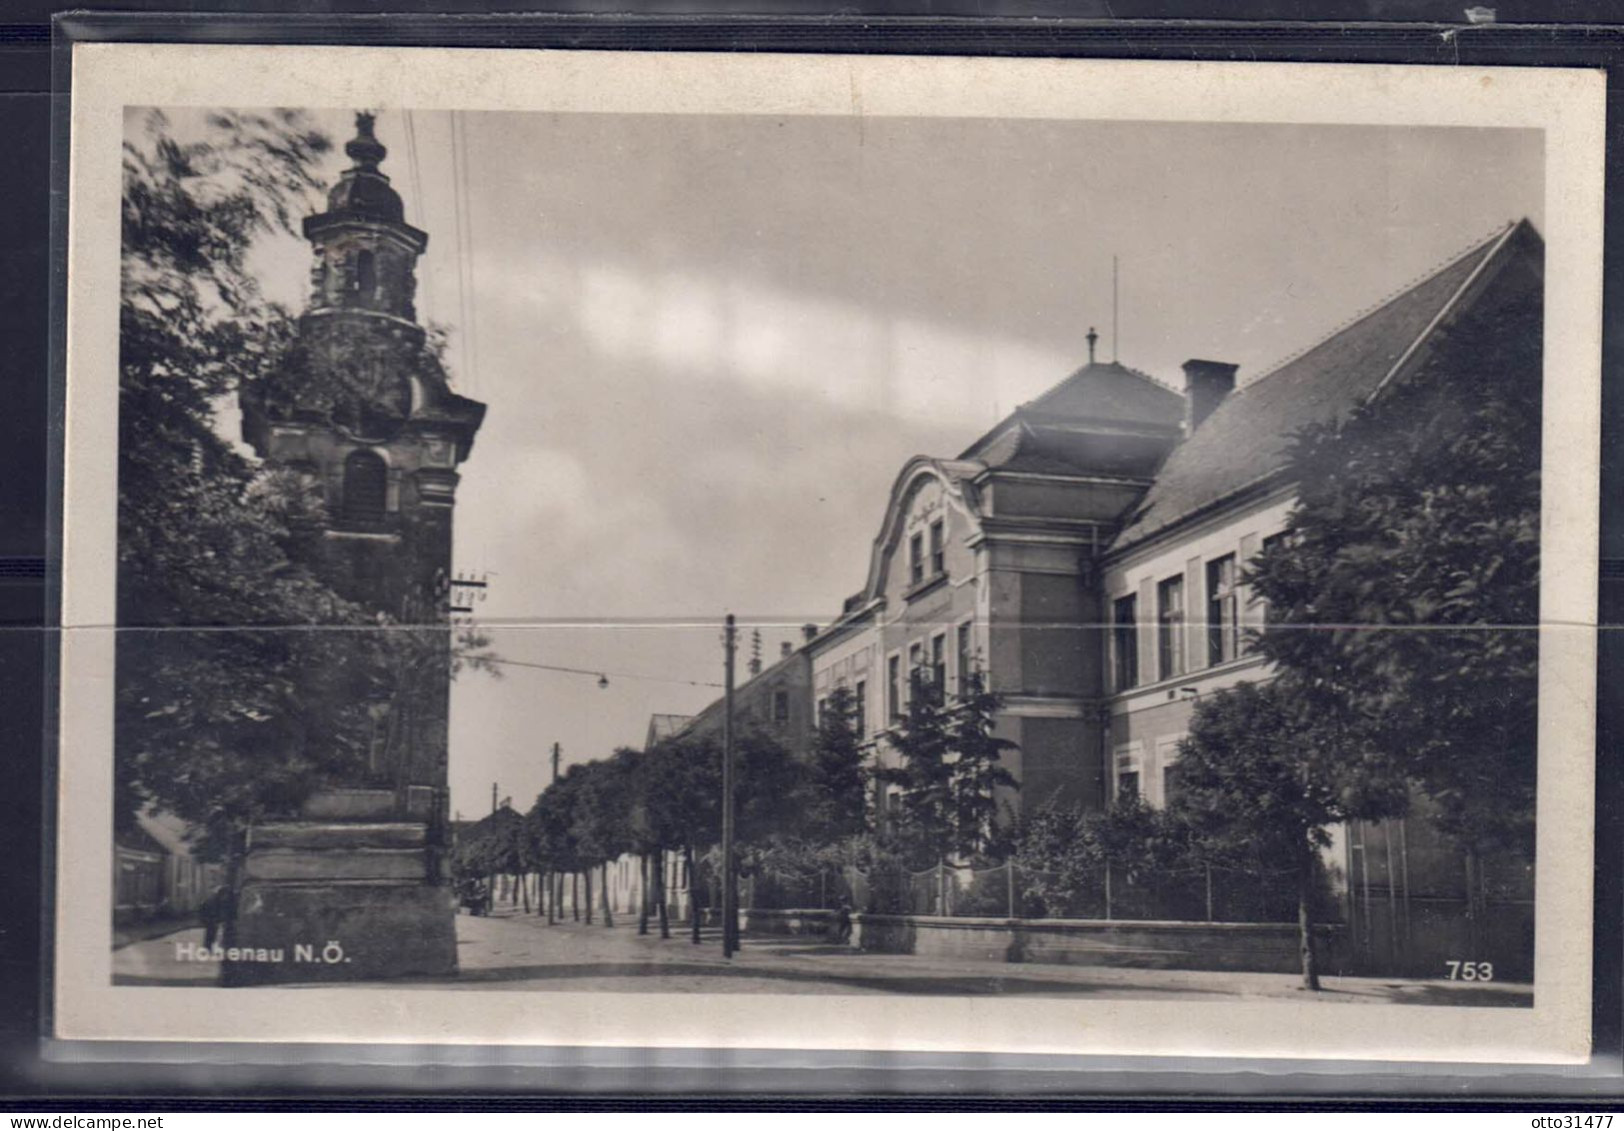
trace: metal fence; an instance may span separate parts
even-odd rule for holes
[[[1149,872],[1108,864],[1064,873],[1031,869],[1014,861],[983,868],[945,863],[921,871],[845,868],[790,878],[760,879],[755,885],[753,906],[764,908],[836,909],[844,904],[857,911],[971,918],[1054,918],[1236,922],[1288,922],[1296,919],[1296,878],[1288,871],[1210,866]]]

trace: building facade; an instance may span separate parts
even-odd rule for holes
[[[200,860],[192,852],[187,824],[170,814],[148,809],[136,814],[128,826],[114,831],[114,923],[116,927],[155,919],[178,918],[196,914],[202,903],[224,879],[224,868],[217,863]]]
[[[967,671],[976,670],[1003,700],[995,731],[1020,747],[1007,761],[1021,785],[1002,800],[1010,811],[1062,801],[1099,809],[1130,793],[1158,806],[1167,802],[1194,706],[1202,697],[1270,674],[1247,636],[1265,625],[1265,608],[1244,582],[1246,564],[1286,526],[1296,495],[1287,474],[1287,449],[1299,428],[1341,418],[1393,382],[1402,382],[1448,340],[1449,329],[1465,312],[1541,303],[1544,245],[1526,220],[1481,243],[1282,365],[1238,387],[1236,366],[1198,359],[1185,363],[1182,394],[1121,364],[1094,361],[1007,418],[954,459],[915,457],[904,466],[891,491],[872,550],[866,584],[808,645],[814,701],[842,685],[857,695],[864,737],[880,764],[892,759],[883,734],[904,712],[913,678],[937,682],[952,696]],[[1458,852],[1431,830],[1420,798],[1410,819],[1337,829],[1327,862],[1346,917],[1352,969],[1435,975],[1443,958],[1465,954],[1465,882],[1481,884],[1507,956],[1506,975],[1531,974],[1532,863],[1496,860],[1470,881]]]
[[[814,695],[823,698],[839,685],[856,695],[864,735],[881,763],[891,759],[882,734],[905,714],[909,697],[921,683],[935,684],[951,700],[973,672],[1003,701],[996,732],[1017,745],[1008,762],[1022,787],[1002,800],[1011,807],[1051,802],[1104,805],[1107,782],[1100,771],[1104,694],[1095,627],[1102,616],[1098,582],[1102,558],[1125,510],[1141,497],[1180,433],[1184,398],[1147,376],[1119,364],[1092,361],[1039,399],[1018,409],[954,459],[917,457],[904,466],[893,487],[872,549],[865,587],[847,601],[842,616],[809,643]]]
[[[1285,474],[1287,447],[1298,428],[1344,416],[1392,383],[1403,382],[1441,348],[1464,349],[1471,363],[1457,368],[1490,379],[1537,379],[1537,375],[1496,373],[1493,358],[1472,357],[1470,343],[1450,344],[1449,328],[1467,313],[1540,306],[1543,287],[1543,244],[1526,220],[1472,249],[1303,353],[1238,390],[1209,397],[1198,426],[1173,450],[1143,498],[1127,516],[1104,558],[1103,603],[1111,614],[1101,645],[1110,674],[1108,762],[1113,797],[1127,791],[1164,804],[1196,701],[1241,681],[1268,678],[1266,666],[1246,649],[1247,631],[1263,628],[1265,609],[1244,584],[1244,567],[1286,524],[1295,494]],[[1466,870],[1462,853],[1435,834],[1419,796],[1409,818],[1337,829],[1328,861],[1348,922],[1351,957],[1357,967],[1435,976],[1445,960],[1469,953],[1466,884],[1475,884],[1488,911],[1478,928],[1498,937],[1504,976],[1532,976],[1533,862],[1506,856],[1485,861],[1481,876]]]

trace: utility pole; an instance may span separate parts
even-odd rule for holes
[[[553,922],[552,913],[562,901],[562,875],[555,869],[550,869],[548,880],[550,889],[549,894],[549,923]],[[552,745],[551,752],[551,780],[555,785],[558,781],[561,750],[561,744],[556,740]]]
[[[491,805],[491,811],[493,814],[497,811],[498,805],[498,786],[496,782],[492,782]]]
[[[731,958],[738,948],[737,899],[735,853],[733,694],[736,639],[736,627],[733,613],[726,616],[724,637],[725,657],[722,787],[722,938],[724,958]]]

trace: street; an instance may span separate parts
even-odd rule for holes
[[[455,977],[371,983],[392,988],[653,993],[771,993],[1077,996],[1095,998],[1279,999],[1301,1001],[1304,994],[1295,975],[1137,969],[1109,967],[993,963],[859,952],[807,937],[745,937],[742,950],[730,961],[721,958],[719,931],[705,930],[699,947],[690,942],[687,928],[673,924],[672,939],[661,940],[654,925],[647,936],[638,936],[635,918],[617,918],[614,928],[571,922],[548,925],[544,917],[500,911],[488,917],[457,916],[460,971]],[[1326,977],[1319,1000],[1351,1003],[1526,1007],[1532,1004],[1532,989],[1525,984]],[[213,982],[214,964],[176,958],[177,944],[201,945],[202,931],[196,928],[122,947],[114,952],[114,983],[122,985],[202,986]]]

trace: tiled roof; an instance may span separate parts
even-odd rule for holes
[[[1115,362],[1087,364],[1029,403],[1022,404],[961,453],[961,459],[985,461],[989,466],[1005,466],[1024,452],[1029,456],[1034,451],[1026,441],[1030,430],[1052,424],[1070,422],[1153,430],[1178,427],[1184,413],[1184,397],[1144,374]],[[1074,473],[1079,469],[1067,466],[1064,471]],[[1056,457],[1052,451],[1043,454]]]
[[[650,719],[649,732],[650,741],[657,741],[671,736],[679,732],[693,720],[693,716],[674,714],[653,714]]]
[[[114,837],[115,845],[126,849],[162,855],[169,855],[169,849],[153,836],[149,830],[138,822],[121,829],[115,829]]]
[[[1113,361],[1086,365],[1046,392],[1021,407],[1026,410],[1103,422],[1177,424],[1183,417],[1184,396],[1145,374]]]
[[[1512,230],[1504,230],[1311,348],[1229,395],[1169,456],[1140,505],[1114,540],[1115,551],[1150,537],[1283,469],[1293,435],[1307,424],[1342,417],[1373,394],[1394,367],[1432,327],[1477,270],[1508,240]],[[1516,227],[1533,240],[1538,238],[1526,221]]]

